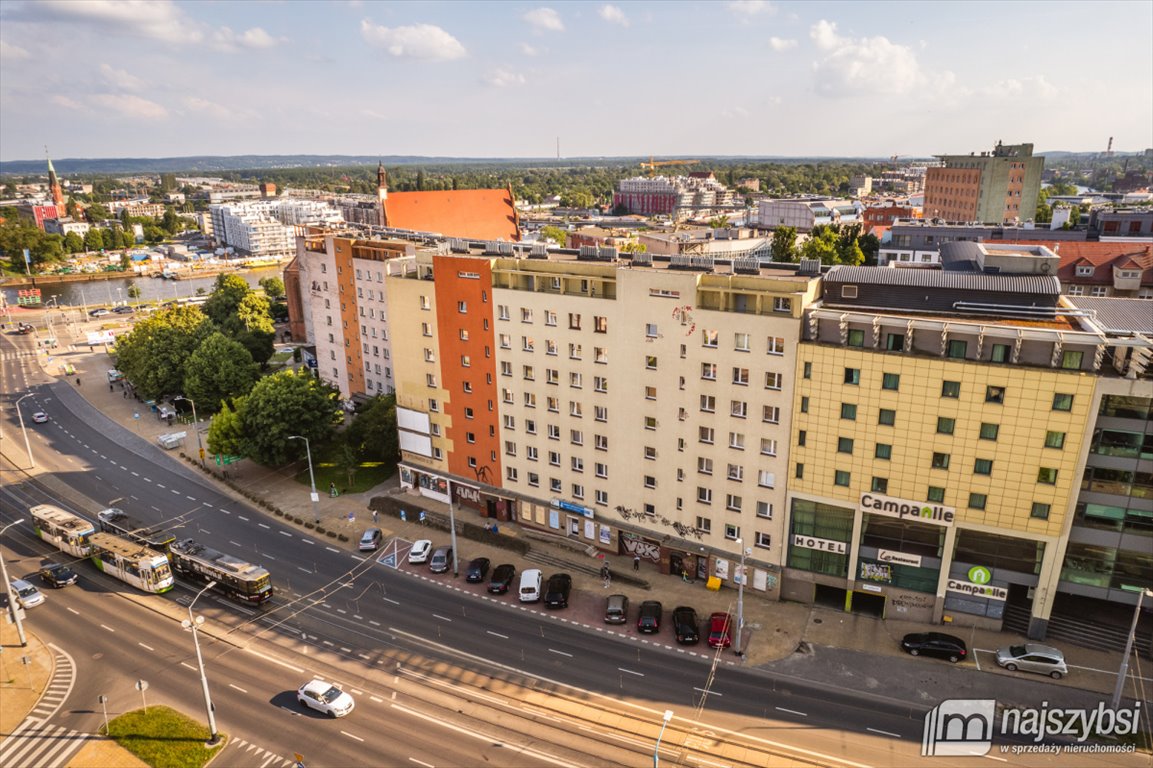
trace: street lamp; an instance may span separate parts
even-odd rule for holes
[[[1130,631],[1128,635],[1110,707],[1115,710],[1119,707],[1128,669],[1129,659],[1133,646],[1143,600],[1147,596],[1153,598],[1153,589],[1143,588],[1139,591]],[[1122,586],[1129,591],[1133,589]]]
[[[653,756],[653,764],[654,768],[658,768],[659,764],[659,754],[660,744],[666,727],[674,715],[673,710],[665,710],[663,714],[663,721],[655,746]]]
[[[196,434],[197,440],[199,457],[201,461],[202,468],[206,467],[205,460],[205,453],[202,445],[202,441],[198,423],[198,419],[194,400],[183,396],[178,396],[174,398],[173,402],[183,400],[187,401],[191,404],[194,423],[194,430]]]
[[[20,610],[17,605],[8,577],[5,563],[2,551],[0,551],[0,575],[3,579],[8,606],[12,619],[17,627],[18,635],[21,647],[27,647],[27,642],[20,616]],[[9,528],[23,520],[17,519],[0,529],[0,536]]]
[[[29,462],[31,468],[35,468],[34,461],[31,452],[26,428],[24,423],[20,406],[21,401],[32,395],[31,392],[17,399],[15,405],[21,430],[23,435]]]
[[[738,538],[735,543],[741,548],[739,571],[738,591],[736,639],[735,644],[735,653],[738,657],[743,655],[742,648],[743,626],[743,595],[746,578],[745,557],[751,550],[744,548],[742,539]]]
[[[316,487],[311,457],[309,440],[305,437],[296,435],[292,435],[287,439],[299,439],[304,441],[306,446],[306,452],[308,463],[311,492],[311,500],[314,516],[314,522],[319,523],[320,519],[317,506],[319,502],[319,498]]]
[[[210,731],[210,738],[205,745],[212,748],[220,742],[215,723],[214,710],[211,700],[202,656],[198,641],[197,627],[204,622],[203,616],[194,617],[192,611],[193,605],[204,592],[216,585],[217,581],[211,581],[198,592],[188,606],[188,619],[182,621],[182,627],[192,631],[204,696]]]
[[[450,543],[452,551],[454,579],[459,577],[457,537],[456,536],[454,505],[454,499],[451,479],[446,477],[446,484],[449,497],[450,525]]]

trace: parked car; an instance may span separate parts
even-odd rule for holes
[[[625,624],[628,620],[628,609],[629,601],[627,596],[620,594],[607,596],[604,619],[605,623],[612,624]]]
[[[901,642],[902,649],[914,656],[923,655],[946,659],[951,662],[955,663],[967,657],[967,647],[963,640],[954,636],[937,632],[925,632],[923,633],[912,633],[905,635]]]
[[[1048,675],[1054,679],[1060,679],[1069,673],[1062,650],[1049,646],[1033,642],[1001,648],[996,651],[996,663],[1010,672],[1018,670]]]
[[[494,569],[487,588],[488,592],[494,594],[506,594],[516,576],[516,570],[514,565],[510,564],[501,564]]]
[[[35,423],[45,423],[49,421],[49,417],[45,412],[41,411],[37,411],[32,414],[32,421]]]
[[[40,605],[45,601],[43,594],[30,582],[20,579],[16,579],[11,582],[11,591],[15,596],[16,601],[19,606],[26,609]]]
[[[672,612],[672,622],[675,638],[678,643],[686,645],[698,644],[699,640],[699,622],[695,609],[685,606],[679,606]]]
[[[448,571],[452,565],[453,561],[453,549],[448,546],[441,546],[434,551],[428,564],[429,570],[433,573],[444,573]]]
[[[358,551],[374,551],[380,547],[383,541],[383,535],[381,529],[373,527],[366,530],[360,539],[358,546]]]
[[[570,575],[560,572],[549,577],[545,590],[544,601],[547,608],[567,608],[569,597],[571,592],[572,580]]]
[[[659,631],[663,612],[662,604],[658,601],[651,600],[642,602],[639,609],[637,624],[637,628],[638,632],[651,634]]]
[[[542,573],[539,569],[527,569],[521,573],[518,594],[518,598],[520,602],[533,603],[537,602],[541,599]]]
[[[478,557],[471,560],[468,564],[466,572],[466,581],[470,583],[479,583],[483,581],[489,572],[490,560],[484,557]]]
[[[408,562],[411,564],[422,564],[427,562],[432,549],[432,541],[425,539],[415,541],[408,555]]]
[[[732,644],[731,631],[733,628],[733,621],[730,614],[723,612],[715,612],[710,615],[709,622],[709,634],[707,642],[710,647],[717,648],[727,648]]]
[[[96,318],[106,316],[111,314],[109,310],[102,308],[97,308],[90,311],[89,312],[90,317]]]
[[[132,307],[127,305],[121,305],[113,308],[112,312],[116,314],[131,314],[136,310]]]
[[[319,679],[314,679],[299,687],[297,697],[300,704],[326,714],[332,718],[343,717],[353,711],[355,704],[351,695],[343,691],[339,687]]]
[[[78,580],[78,574],[66,565],[53,563],[40,569],[39,574],[40,580],[56,589],[75,584]]]

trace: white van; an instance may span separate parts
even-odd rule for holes
[[[541,599],[542,576],[541,570],[537,569],[527,569],[521,573],[519,592],[519,602],[537,602]]]

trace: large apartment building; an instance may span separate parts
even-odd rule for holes
[[[941,166],[928,168],[925,178],[923,211],[925,218],[940,218],[951,222],[996,223],[1031,220],[1035,214],[1045,157],[1032,155],[1033,144],[1005,145],[999,142],[992,151],[966,155],[940,155]]]

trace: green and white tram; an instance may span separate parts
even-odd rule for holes
[[[77,557],[88,557],[93,552],[89,537],[97,531],[93,523],[79,516],[52,505],[45,504],[32,507],[30,513],[37,536],[62,551]]]
[[[97,532],[88,537],[91,544],[91,559],[100,570],[145,592],[162,593],[172,589],[174,582],[172,571],[166,555],[139,544],[109,533]]]

